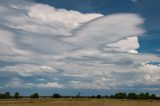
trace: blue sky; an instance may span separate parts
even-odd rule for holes
[[[34,92],[38,92],[42,95],[48,95],[56,92],[65,95],[75,95],[80,92],[84,95],[103,94],[101,95],[109,94],[109,95],[119,91],[130,92],[147,92],[160,94],[160,47],[160,14],[160,0],[79,0],[11,0],[0,0],[0,79],[0,92],[10,91],[11,92],[19,91],[21,94],[26,95],[30,94]]]

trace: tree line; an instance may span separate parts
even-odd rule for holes
[[[103,96],[99,95],[87,96],[81,96],[79,92],[76,96],[64,96],[57,93],[55,93],[51,96],[39,96],[39,94],[38,93],[34,93],[29,96],[21,96],[19,92],[15,92],[14,95],[11,95],[10,92],[6,92],[2,94],[0,94],[0,99],[10,99],[15,98],[13,99],[26,98],[105,98],[120,99],[153,99],[157,100],[155,99],[159,100],[158,99],[160,100],[160,97],[159,97],[154,94],[149,94],[148,92],[144,93],[138,93],[140,94],[134,93],[133,92],[126,94],[128,93],[120,92],[119,92],[113,95],[108,96],[108,95]]]

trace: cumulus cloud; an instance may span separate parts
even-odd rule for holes
[[[6,84],[5,83],[5,87],[18,88],[32,88],[34,87],[39,88],[43,88],[41,89],[46,88],[63,88],[63,85],[57,82],[53,82],[43,83],[26,83],[22,80],[18,78],[15,77],[13,78]]]
[[[14,88],[32,88],[34,84],[30,83],[24,83],[23,80],[20,79],[16,77],[14,77],[10,79],[8,83],[4,84],[4,87],[6,87],[9,88],[7,87]]]
[[[159,84],[160,78],[159,76],[160,72],[159,73],[160,68],[160,64],[156,65],[150,64],[145,63],[147,64],[143,64],[142,68],[141,66],[140,69],[144,70],[144,71],[146,74],[145,78],[146,82],[146,83],[150,84],[157,83]]]
[[[52,82],[54,83],[50,82],[48,83],[41,83],[37,85],[36,86],[40,88],[63,88],[63,85],[56,82]]]
[[[79,88],[90,89],[108,89],[126,87],[133,87],[139,85],[151,84],[149,85],[159,84],[160,79],[159,76],[159,65],[154,64],[150,64],[150,62],[160,62],[160,57],[153,54],[143,53],[138,53],[137,49],[140,47],[138,40],[138,36],[142,36],[146,31],[141,27],[144,23],[144,19],[140,15],[131,13],[117,13],[104,16],[104,15],[96,13],[91,13],[85,14],[72,10],[58,9],[48,5],[33,3],[34,2],[25,1],[20,5],[14,3],[9,1],[0,1],[0,52],[0,62],[9,63],[11,64],[0,65],[0,77],[2,76],[8,79],[3,85],[7,87],[22,87],[35,88],[33,87],[42,88],[71,88],[75,89]],[[33,78],[35,82],[25,80],[28,78]],[[18,79],[23,78],[25,79]]]
[[[18,65],[11,66],[7,66],[0,69],[0,72],[4,72],[15,73],[19,75],[24,77],[36,75],[41,75],[45,74],[49,73],[47,74],[51,73],[55,73],[57,71],[51,67],[47,66],[43,66],[30,64],[16,64]]]
[[[95,81],[91,82],[83,82],[83,83],[80,81],[70,81],[70,86],[75,88],[78,89],[102,89],[100,90],[104,89],[108,89],[105,83],[101,81],[97,80],[94,82]]]
[[[106,51],[116,51],[123,52],[136,53],[136,54],[139,52],[134,49],[138,49],[140,45],[139,46],[138,38],[136,37],[131,37],[123,40],[118,41],[118,42],[105,45],[107,47],[103,49]]]
[[[47,5],[41,4],[34,4],[32,5],[27,7],[25,11],[27,12],[27,15],[23,14],[19,15],[21,16],[13,17],[8,17],[10,18],[6,21],[10,21],[9,22],[8,26],[15,28],[37,33],[46,34],[54,36],[70,36],[72,35],[70,31],[73,29],[77,28],[79,25],[93,19],[103,16],[104,15],[98,14],[83,14],[77,11],[73,11],[73,10],[68,11],[64,9],[57,9],[53,7]],[[20,21],[15,21],[18,19]],[[42,11],[39,11],[40,10]]]
[[[4,86],[9,87],[17,87],[22,86],[20,85],[24,82],[23,81],[15,77],[13,78]]]
[[[157,68],[151,68],[150,70],[146,71],[146,70],[150,68],[145,66],[148,64],[148,65],[152,65],[147,63],[151,61],[160,61],[160,58],[157,56],[149,54],[138,54],[118,53],[106,53],[98,51],[93,50],[92,52],[88,50],[84,51],[83,49],[83,51],[79,51],[73,52],[69,54],[65,54],[65,57],[64,62],[68,63],[66,65],[65,63],[61,69],[65,70],[64,75],[70,78],[76,79],[77,80],[70,83],[70,86],[74,86],[76,88],[85,88],[84,85],[88,85],[92,87],[90,88],[97,89],[101,89],[94,86],[93,88],[93,86],[97,80],[103,83],[104,84],[102,88],[110,89],[114,88],[129,87],[146,84],[158,84],[159,74],[159,72],[153,70],[159,70],[158,65],[153,65],[153,66]],[[147,78],[153,78],[153,75],[157,80],[156,79],[155,82],[147,80]],[[155,74],[151,74],[152,71]],[[76,87],[76,85],[80,86]]]
[[[24,8],[21,7],[13,8],[12,2],[11,4],[7,4],[10,8],[5,7],[1,5],[1,8],[6,8],[0,13],[4,15],[1,16],[2,22],[5,21],[5,23],[3,23],[3,26],[8,27],[14,29],[18,31],[18,34],[12,30],[15,39],[17,36],[16,42],[21,43],[16,45],[24,45],[23,48],[24,50],[24,46],[28,46],[25,48],[29,49],[36,50],[39,52],[48,53],[54,53],[65,52],[63,51],[74,49],[75,45],[71,45],[70,42],[66,42],[61,40],[61,37],[70,36],[72,36],[72,30],[77,28],[82,24],[96,18],[103,16],[104,15],[94,13],[90,14],[84,14],[77,11],[70,10],[70,11],[63,9],[57,9],[53,7],[47,5],[41,4],[33,4],[35,3],[29,4],[28,2],[28,6],[24,6]],[[7,18],[6,18],[2,16],[8,15]],[[50,36],[51,37],[46,37],[46,36]]]

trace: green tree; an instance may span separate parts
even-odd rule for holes
[[[5,92],[4,97],[4,98],[9,99],[7,98],[11,98],[10,92]]]
[[[110,95],[109,98],[114,98],[114,96],[112,95]]]
[[[103,96],[106,98],[109,98],[109,96],[107,95]]]
[[[95,97],[94,93],[91,97],[91,98],[95,98]]]
[[[29,97],[34,98],[39,98],[39,94],[38,93],[34,93]]]
[[[139,99],[145,99],[145,94],[144,93],[140,93],[138,96]]]
[[[15,99],[19,99],[20,98],[20,94],[17,92],[15,92],[14,97]]]
[[[5,98],[5,94],[0,94],[0,99],[4,99]]]
[[[121,99],[125,99],[126,97],[126,93],[120,92],[118,94],[117,92],[114,96],[114,98]]]
[[[150,95],[147,91],[145,94],[145,99],[149,99],[150,97]]]
[[[75,96],[78,98],[80,97],[81,93],[82,92],[77,92],[79,93]]]
[[[102,96],[101,95],[97,95],[96,98],[102,98]]]
[[[62,96],[60,94],[56,93],[51,96],[54,98],[60,98]]]
[[[153,95],[150,95],[150,99],[157,99],[157,96],[155,94],[151,94]]]
[[[128,94],[127,98],[130,99],[138,99],[138,95],[135,93],[128,93]]]

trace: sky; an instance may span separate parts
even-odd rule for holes
[[[97,95],[95,94],[108,95],[113,94],[116,92],[146,92],[160,94],[160,10],[160,0],[0,0],[0,93],[8,91],[12,93],[17,91],[24,95],[29,95],[34,92],[37,92],[41,95],[51,95],[54,93],[59,93],[63,95],[77,95],[79,91],[83,95]]]

